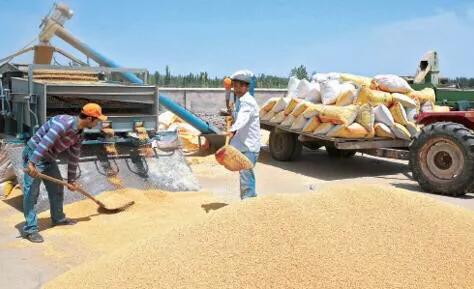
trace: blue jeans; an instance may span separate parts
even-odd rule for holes
[[[37,178],[33,178],[26,173],[24,173],[23,184],[23,210],[25,218],[25,224],[22,231],[27,234],[38,232],[38,226],[37,213],[35,207],[39,196],[41,179]],[[63,211],[64,191],[63,186],[47,181],[43,181],[47,190],[50,206],[51,220],[56,223],[65,219],[65,215]],[[36,166],[39,171],[49,176],[62,180],[62,178],[57,163],[41,160]],[[27,145],[22,153],[23,167],[26,168],[33,153],[33,150]]]
[[[241,194],[240,196],[242,200],[248,198],[256,197],[257,196],[256,189],[256,185],[255,174],[253,169],[249,169],[251,170],[244,170],[240,171],[240,188]],[[258,152],[253,152],[245,151],[247,152],[242,152],[254,165],[256,164],[259,154]]]

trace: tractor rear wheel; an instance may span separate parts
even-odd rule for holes
[[[410,146],[409,161],[410,170],[412,171],[414,179],[419,183],[422,189],[428,192],[454,196],[463,195],[471,191],[474,183],[474,135],[471,130],[460,124],[449,122],[440,122],[425,126],[417,136],[415,136]]]
[[[296,159],[301,155],[302,149],[302,144],[298,140],[298,136],[295,134],[276,129],[273,129],[270,134],[270,138],[269,147],[271,155],[273,158],[279,161],[292,161]]]

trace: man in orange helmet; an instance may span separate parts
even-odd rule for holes
[[[75,182],[83,135],[84,128],[90,129],[96,126],[99,121],[103,121],[108,118],[102,114],[102,109],[98,104],[92,103],[88,103],[82,108],[81,112],[78,116],[64,115],[59,115],[51,118],[38,129],[34,136],[30,138],[22,154],[23,166],[29,172],[24,174],[23,185],[23,208],[25,219],[25,224],[23,228],[23,236],[31,242],[39,243],[43,242],[43,238],[38,232],[37,215],[35,207],[38,199],[40,188],[40,180],[38,177],[39,172],[57,179],[62,179],[58,166],[56,162],[59,154],[63,152],[67,152],[68,158],[68,189],[72,191],[76,190],[78,186]],[[43,181],[48,193],[52,223],[53,226],[60,225],[72,225],[76,223],[72,220],[65,217],[63,210],[64,190],[63,186],[47,181]]]

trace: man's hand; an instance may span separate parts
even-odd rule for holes
[[[39,176],[39,172],[34,163],[30,162],[28,164],[28,173],[31,177],[36,178]]]
[[[71,191],[77,191],[77,189],[81,186],[76,182],[70,182],[67,184],[67,188]]]

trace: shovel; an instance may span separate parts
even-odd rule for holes
[[[106,211],[113,212],[121,211],[134,204],[134,201],[123,198],[117,195],[114,195],[113,198],[107,198],[102,201],[99,200],[91,194],[85,191],[79,187],[76,191],[81,194],[85,196],[93,201],[101,208],[105,209]],[[68,183],[64,181],[45,175],[41,173],[38,173],[38,177],[45,180],[67,187]],[[28,173],[28,169],[25,169],[25,172]]]

